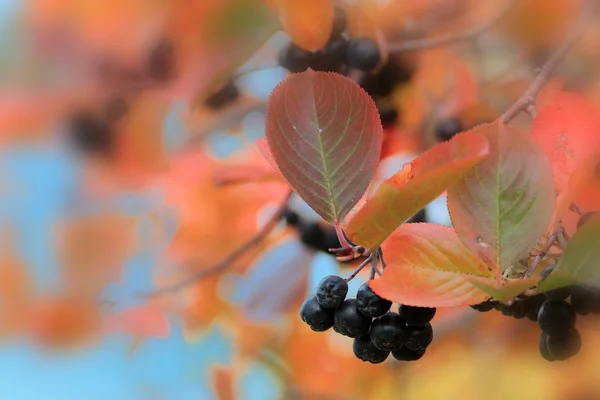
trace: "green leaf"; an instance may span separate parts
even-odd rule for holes
[[[488,139],[490,146],[490,154],[448,191],[448,206],[453,225],[461,239],[469,249],[483,259],[498,275],[527,254],[547,228],[551,218],[555,199],[555,193],[552,174],[546,157],[531,140],[527,133],[516,127],[496,122],[482,126],[480,133]]]
[[[569,271],[563,271],[555,269],[549,276],[539,283],[537,290],[538,293],[542,293],[557,289],[559,288],[573,285],[577,283],[577,280],[573,277]]]
[[[495,284],[491,284],[490,280],[485,280],[473,278],[470,281],[472,285],[485,292],[495,299],[505,303],[526,290],[535,286],[538,281],[538,278],[533,278],[518,280],[505,280],[500,287]]]
[[[371,97],[352,80],[340,74],[308,70],[302,73],[291,75],[273,91],[268,103],[266,118],[266,137],[270,153],[280,172],[300,197],[305,201],[326,221],[338,225],[365,192],[374,174],[380,155],[383,133],[378,111]]]
[[[550,290],[561,286],[565,286],[575,281],[591,285],[600,285],[600,246],[598,245],[600,237],[600,220],[596,219],[592,219],[585,224],[568,242],[567,246],[555,269],[550,275],[542,287],[543,290]],[[549,279],[555,275],[557,277]]]

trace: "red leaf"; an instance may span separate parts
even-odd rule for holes
[[[368,200],[364,207],[356,213],[348,224],[347,232],[351,241],[368,248],[374,248],[380,244],[401,224],[437,197],[469,171],[488,153],[488,144],[486,138],[471,132],[467,132],[455,136],[451,141],[438,144],[424,153],[410,163],[405,164],[404,168],[382,184],[372,198]]]
[[[547,100],[548,105],[540,111],[531,128],[531,136],[550,159],[554,176],[554,180],[559,197],[557,209],[553,220],[559,220],[571,201],[568,187],[573,185],[570,181],[575,170],[582,161],[599,150],[600,139],[599,132],[600,125],[592,105],[582,96],[576,93],[562,92],[555,95],[552,100]]]
[[[292,39],[295,44],[304,49],[309,50],[316,50],[324,47],[327,43],[331,34],[334,16],[334,7],[333,0],[279,0],[278,8],[282,25],[285,31]]]
[[[448,190],[448,208],[455,228],[462,241],[473,252],[483,259],[498,274],[526,255],[543,234],[549,223],[554,205],[555,194],[547,161],[527,135],[521,129],[496,122],[480,126],[478,132],[489,140],[490,154],[468,173],[453,187]]]
[[[407,305],[431,307],[445,307],[471,305],[484,301],[489,295],[473,286],[470,279],[475,276],[494,284],[494,275],[479,258],[474,255],[464,246],[452,227],[431,224],[411,223],[400,226],[381,246],[387,266],[382,276],[369,284],[377,294],[389,300]]]
[[[147,305],[127,309],[122,311],[107,318],[105,322],[105,326],[108,331],[126,332],[136,337],[157,337],[164,338],[169,336],[170,330],[168,321],[162,311],[152,306]]]
[[[217,366],[212,367],[212,382],[214,389],[216,395],[218,400],[235,400],[236,396],[235,391],[235,375],[231,367]]]
[[[354,82],[341,74],[309,71],[292,75],[274,90],[269,100],[266,119],[266,136],[271,153],[280,171],[297,193],[320,215],[328,222],[338,224],[365,192],[374,174],[379,158],[383,134],[379,117],[374,101]]]

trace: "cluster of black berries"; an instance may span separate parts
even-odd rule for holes
[[[435,127],[434,133],[436,140],[440,142],[447,141],[453,138],[457,134],[463,131],[464,129],[463,125],[460,119],[456,117],[452,117],[440,120]]]
[[[323,71],[344,72],[348,67],[367,71],[371,70],[379,64],[381,57],[377,44],[373,39],[362,37],[349,39],[344,36],[347,24],[345,12],[340,8],[336,8],[333,26],[329,41],[324,48],[314,52],[305,50],[292,43],[288,44],[279,54],[279,64],[291,72],[302,72],[310,68],[317,71]]]
[[[387,359],[391,353],[394,358],[401,361],[415,361],[422,358],[427,348],[433,339],[433,330],[430,322],[436,313],[436,308],[425,308],[400,305],[397,313],[389,311],[393,303],[380,297],[365,282],[359,289],[355,299],[346,299],[348,288],[346,280],[333,274],[322,279],[317,288],[316,295],[305,300],[300,310],[301,319],[314,331],[321,332],[333,328],[335,332],[354,339],[353,350],[356,357],[362,361],[378,364]]]
[[[129,107],[126,101],[121,97],[113,97],[106,102],[101,112],[97,114],[87,111],[80,111],[73,114],[67,122],[67,132],[69,140],[77,150],[85,154],[104,156],[109,156],[113,154],[115,138],[113,126],[118,122],[128,113]]]
[[[600,314],[600,291],[581,285],[575,285],[554,290],[546,293],[532,296],[518,296],[513,303],[508,306],[498,302],[487,301],[471,307],[478,311],[485,312],[495,309],[506,315],[519,319],[526,318],[537,322],[542,331],[539,342],[539,351],[543,358],[549,361],[564,361],[577,354],[581,348],[581,336],[575,327],[577,315]]]

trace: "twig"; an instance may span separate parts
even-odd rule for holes
[[[140,294],[145,297],[149,296],[153,296],[175,292],[184,288],[203,278],[223,271],[232,265],[235,261],[261,242],[276,228],[282,218],[292,194],[291,190],[286,196],[284,200],[273,215],[254,237],[234,251],[218,263],[205,269],[196,272],[180,282],[161,288],[149,293]]]
[[[530,265],[524,277],[525,279],[531,277],[531,276],[537,267],[546,255],[552,246],[557,242],[558,238],[558,234],[552,234],[548,239],[543,249],[539,252],[534,260]]]
[[[371,263],[374,253],[370,253],[372,254],[358,265],[355,269],[344,281],[349,282],[356,277],[365,266]]]
[[[541,67],[532,83],[522,96],[500,117],[500,121],[506,124],[516,117],[521,111],[526,110],[533,118],[538,114],[535,105],[535,98],[545,83],[551,76],[554,71],[567,55],[583,33],[586,27],[591,20],[596,10],[595,1],[588,0],[582,10],[581,15],[568,34],[565,40],[543,66]]]
[[[460,41],[470,40],[479,36],[491,28],[504,17],[516,1],[517,0],[507,0],[503,6],[496,15],[481,25],[468,29],[460,33],[440,36],[438,37],[409,40],[389,45],[388,48],[390,52],[404,52],[437,47]]]

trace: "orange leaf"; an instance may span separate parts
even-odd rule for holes
[[[245,156],[236,156],[235,161],[222,166],[214,173],[213,180],[216,185],[220,186],[224,185],[256,182],[277,181],[282,181],[281,174],[266,162],[257,151],[253,151]]]
[[[236,399],[234,387],[235,385],[234,378],[234,374],[231,368],[216,366],[212,370],[212,380],[215,392],[218,400],[234,400]]]
[[[112,332],[117,332],[124,331],[136,337],[159,337],[163,338],[169,336],[170,330],[169,323],[163,312],[155,307],[148,305],[130,308],[108,317],[105,322],[105,329]]]
[[[403,224],[381,245],[387,266],[381,277],[371,281],[370,285],[377,294],[389,300],[407,305],[431,307],[443,307],[460,306],[476,304],[486,299],[488,295],[471,284],[470,278],[475,276],[494,285],[494,275],[479,258],[470,252],[462,243],[453,228],[440,225],[417,223]]]
[[[334,13],[334,4],[333,0],[279,0],[279,6],[278,8],[282,25],[285,31],[291,38],[294,43],[300,47],[307,50],[316,50],[325,46],[330,37],[333,25]]]
[[[374,248],[380,244],[401,224],[430,202],[436,198],[474,167],[488,152],[488,142],[485,138],[477,134],[477,128],[472,132],[468,132],[457,135],[450,141],[436,145],[411,162],[406,164],[403,169],[381,185],[373,196],[354,216],[350,215],[347,232],[351,241],[368,248]]]

